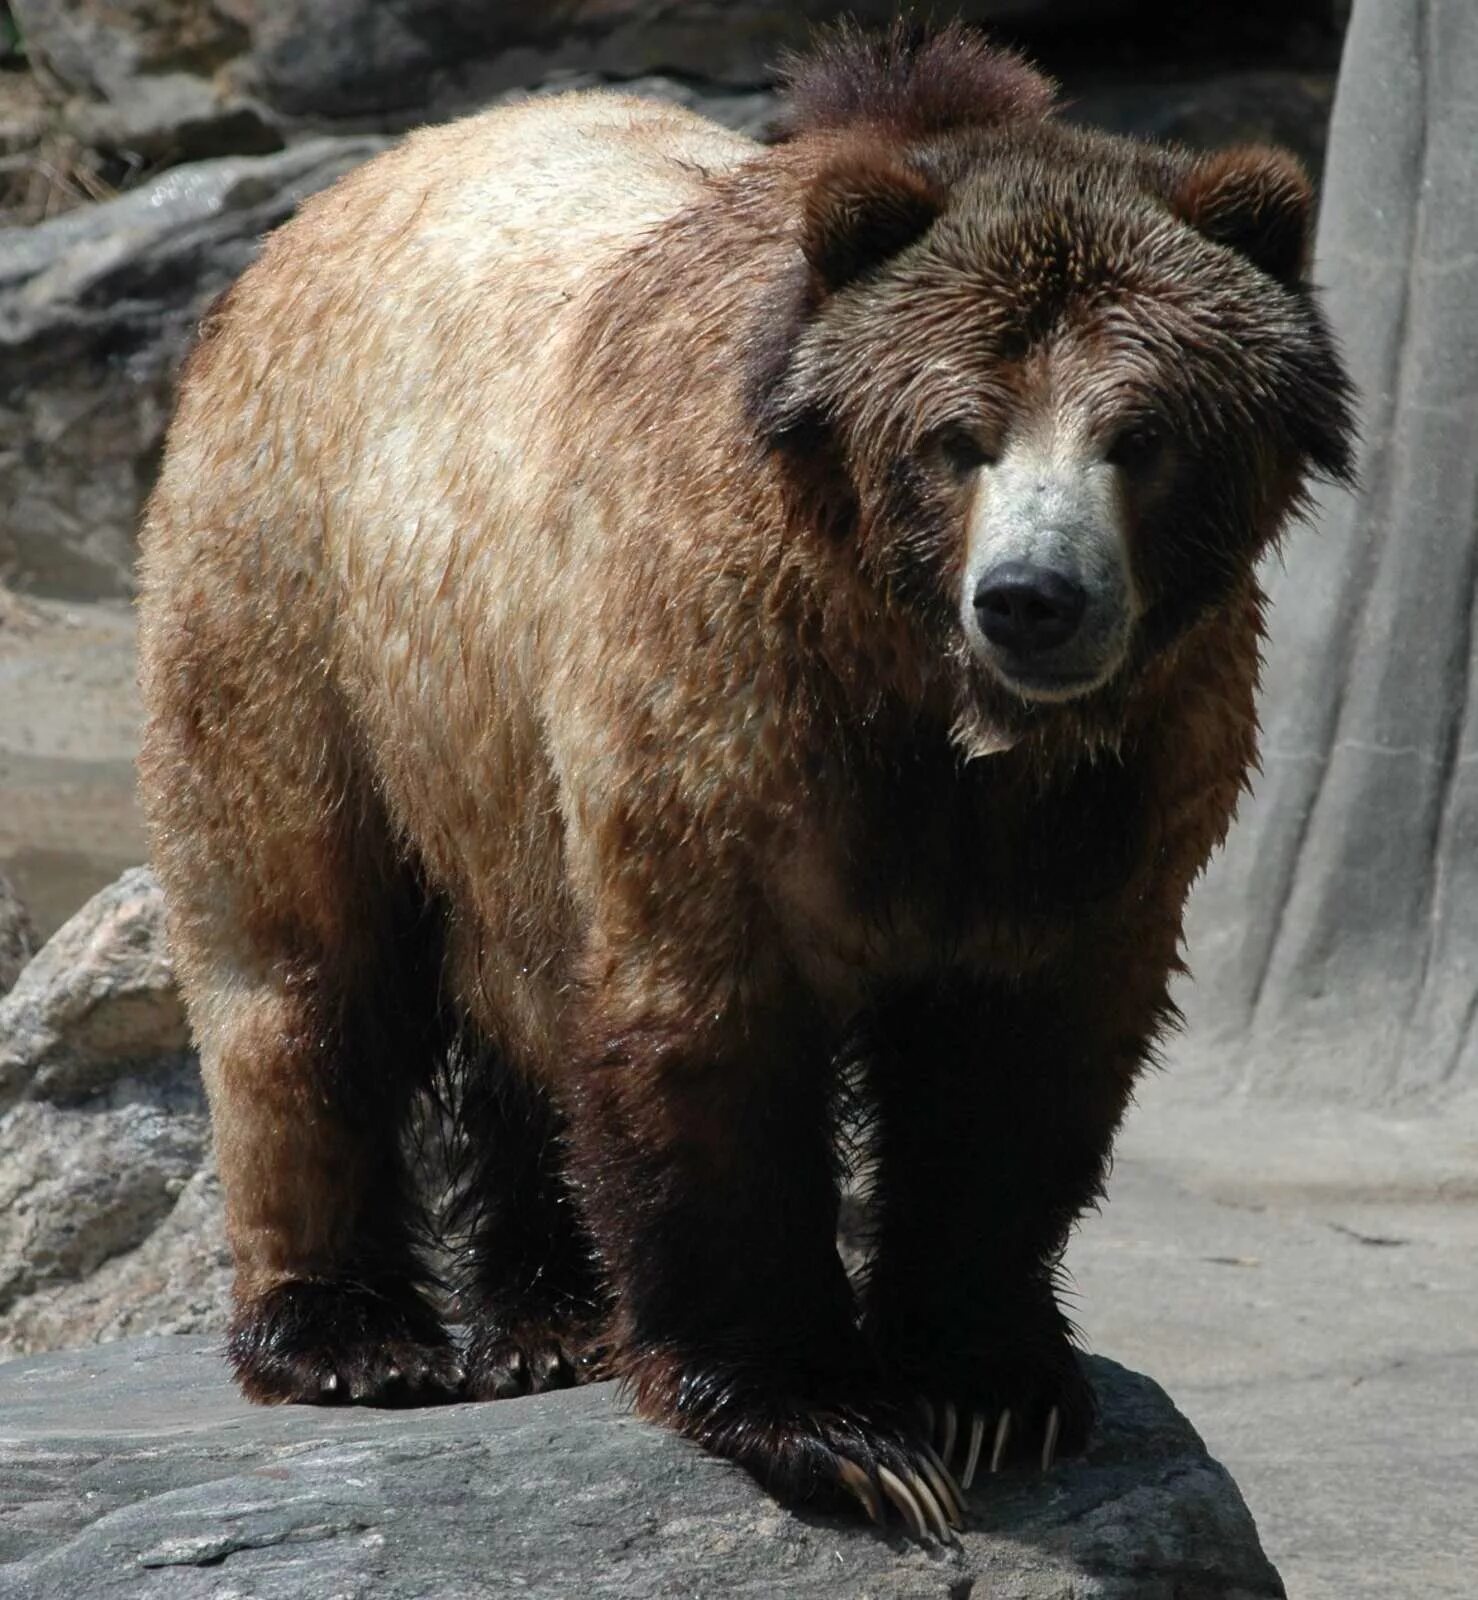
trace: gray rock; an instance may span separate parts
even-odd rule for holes
[[[148,1597],[322,1595],[461,1600],[469,1596],[727,1596],[920,1600],[988,1594],[1022,1600],[1270,1600],[1284,1593],[1234,1484],[1156,1385],[1105,1360],[1093,1363],[1104,1401],[1104,1428],[1086,1460],[1061,1465],[1049,1476],[1006,1474],[978,1488],[959,1547],[919,1547],[837,1518],[784,1513],[741,1472],[626,1414],[608,1385],[503,1403],[396,1412],[248,1407],[229,1385],[222,1360],[207,1340],[146,1340],[11,1363],[0,1369],[0,1500],[12,1508],[0,1524],[0,1597],[61,1600],[83,1593]]]
[[[208,1161],[208,1121],[197,1068],[164,943],[162,895],[149,872],[136,868],[88,904],[32,959],[0,1006],[0,1353],[8,1354],[145,1330],[219,1327],[230,1275],[222,1237],[220,1190]]]
[[[130,592],[134,525],[149,486],[172,402],[176,369],[201,313],[254,256],[261,233],[285,219],[301,200],[383,147],[384,140],[362,137],[312,140],[276,155],[202,162],[174,170],[120,197],[8,235],[0,259],[0,570],[33,591],[87,598]]]
[[[1189,958],[1201,981],[1190,994],[1191,1048],[1210,1085],[1245,1088],[1256,1094],[1410,1108],[1478,1089],[1478,723],[1473,614],[1478,595],[1478,272],[1478,99],[1478,11],[1469,0],[1360,0],[1354,12],[1335,106],[1315,272],[1364,399],[1362,492],[1321,497],[1312,534],[1299,534],[1268,578],[1274,604],[1264,703],[1264,772],[1256,796],[1193,906]]]
[[[8,9],[18,23],[29,60],[65,90],[110,99],[126,96],[143,76],[185,68],[205,77],[245,47],[248,36],[232,4],[208,0],[90,0],[9,0]]]
[[[64,126],[86,148],[124,157],[133,165],[154,168],[234,154],[259,154],[280,149],[285,140],[259,105],[225,90],[219,80],[202,78],[183,71],[141,77],[119,98],[103,101],[79,99],[68,104]]]
[[[11,989],[24,966],[35,952],[36,946],[34,931],[26,910],[6,876],[0,873],[0,999]]]
[[[82,1184],[60,1194],[44,1227],[66,1229],[69,1216],[95,1264],[89,1270],[46,1276],[30,1268],[8,1307],[0,1311],[0,1358],[93,1344],[141,1334],[212,1333],[224,1329],[229,1315],[231,1263],[223,1229],[223,1200],[214,1163],[206,1147],[204,1119],[175,1113],[167,1123],[156,1117],[149,1166],[125,1188],[100,1183],[96,1215]],[[104,1170],[122,1160],[138,1166],[139,1146],[123,1142],[135,1134],[119,1119],[96,1119],[108,1144]]]
[[[0,1111],[23,1099],[70,1107],[113,1095],[120,1084],[142,1076],[176,1078],[189,1060],[189,1032],[164,941],[162,892],[149,870],[136,867],[91,901],[44,946],[0,1005]]]
[[[31,1102],[16,1107],[0,1121],[0,1147],[7,1153],[0,1175],[0,1310],[41,1286],[83,1280],[105,1262],[141,1243],[169,1212],[203,1156],[201,1117],[146,1102],[122,1103],[102,1113]]]

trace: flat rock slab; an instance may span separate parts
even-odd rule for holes
[[[519,1401],[400,1411],[250,1408],[233,1390],[214,1341],[177,1335],[34,1357],[0,1365],[0,1596],[40,1600],[117,1596],[258,1600],[374,1596],[376,1600],[467,1600],[471,1597],[840,1596],[890,1600],[1268,1600],[1285,1595],[1236,1486],[1157,1385],[1106,1360],[1093,1360],[1105,1416],[1091,1454],[1048,1475],[1001,1474],[973,1493],[969,1526],[957,1546],[919,1546],[840,1519],[783,1512],[742,1472],[627,1414],[609,1384]]]

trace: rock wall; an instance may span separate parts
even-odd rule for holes
[[[42,225],[0,236],[0,438],[17,444],[0,450],[0,572],[38,592],[85,599],[129,593],[138,511],[152,481],[172,403],[176,370],[202,312],[252,259],[262,233],[288,217],[299,202],[384,146],[384,139],[362,136],[313,139],[268,157],[231,157],[175,168],[111,201],[77,209]]]
[[[1478,9],[1468,0],[1364,0],[1355,7],[1334,113],[1315,271],[1363,399],[1359,494],[1329,493],[1267,578],[1274,609],[1265,676],[1263,777],[1192,908],[1190,1036],[1183,1055],[1209,1086],[1279,1097],[1416,1110],[1478,1092],[1478,704],[1474,617],[1478,594],[1478,150]]]

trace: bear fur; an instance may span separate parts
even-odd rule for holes
[[[1081,1447],[1094,1409],[1053,1284],[1071,1222],[1098,1194],[1129,1091],[1168,1024],[1186,891],[1225,832],[1252,764],[1262,599],[1254,572],[1316,474],[1349,471],[1346,379],[1303,276],[1311,189],[1291,156],[1256,147],[1200,157],[1070,128],[1054,119],[1051,86],[1022,61],[956,26],[933,34],[832,32],[790,70],[789,111],[765,147],[676,109],[604,92],[539,99],[417,134],[304,205],[208,317],[189,362],[142,539],[143,793],[214,1120],[237,1277],[231,1360],[252,1399],[384,1403],[528,1392],[605,1371],[624,1379],[640,1411],[743,1463],[788,1500],[843,1500],[940,1528],[960,1511],[948,1469]],[[459,1348],[430,1293],[404,1147],[407,1120],[450,1061],[471,1161],[460,1199]],[[1107,619],[1089,680],[1014,674],[979,630],[1037,649],[1039,549]],[[867,1119],[872,1257],[854,1290],[835,1245],[844,1100]],[[999,545],[1028,555],[1016,590],[974,570]]]

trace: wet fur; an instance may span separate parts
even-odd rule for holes
[[[420,135],[303,208],[205,325],[144,531],[145,799],[214,1115],[237,1267],[233,1361],[254,1399],[496,1395],[575,1380],[586,1360],[625,1379],[641,1409],[745,1464],[787,1498],[835,1500],[849,1459],[876,1484],[923,1470],[916,1398],[993,1418],[1010,1405],[1030,1453],[1054,1409],[1077,1448],[1093,1413],[1052,1280],[1072,1219],[1095,1198],[1131,1087],[1169,1022],[1185,893],[1227,828],[1255,754],[1254,694],[1263,611],[1253,566],[1297,506],[1307,472],[1348,469],[1345,379],[1300,274],[1308,187],[1276,151],[1198,160],[1057,125],[1044,79],[960,29],[933,38],[836,36],[792,72],[793,104],[778,145],[765,151],[680,113],[610,97],[546,101]],[[1130,506],[1137,577],[1152,601],[1130,664],[1103,690],[1061,707],[1025,704],[971,663],[953,618],[962,502],[930,447],[942,424],[1045,415],[1071,395],[1111,428],[1152,414],[1171,436]],[[398,1137],[412,1101],[455,1048],[474,1163],[461,1202],[465,1380],[428,1311]],[[849,1062],[872,1121],[874,1252],[859,1305],[837,1259],[838,1095]]]

